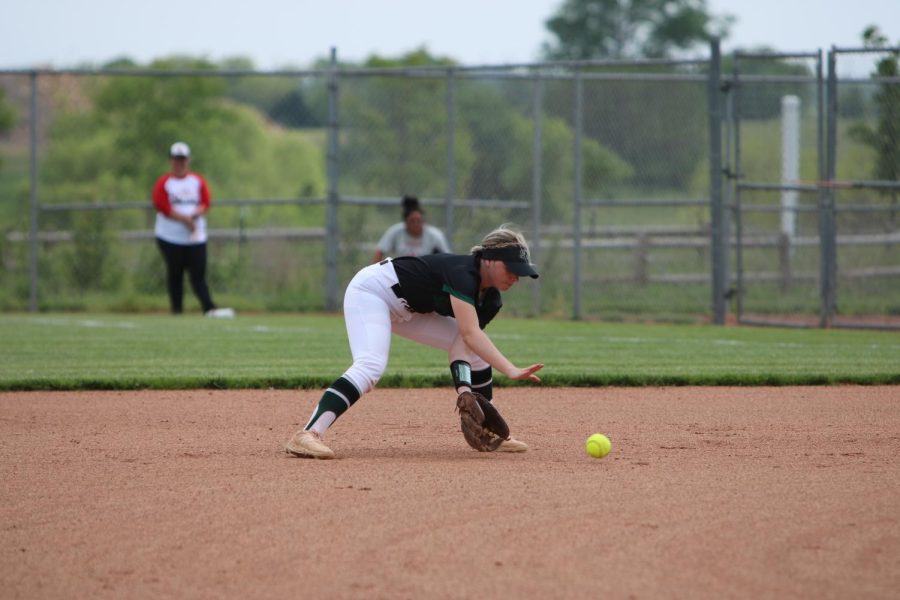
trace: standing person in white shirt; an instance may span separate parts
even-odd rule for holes
[[[450,253],[451,249],[442,231],[438,228],[425,223],[425,214],[417,197],[407,195],[402,198],[403,216],[403,222],[397,223],[388,228],[379,241],[373,259],[373,263],[379,262],[386,257],[417,256],[440,253]]]
[[[212,300],[206,280],[207,254],[207,226],[205,216],[210,207],[211,196],[206,181],[201,175],[189,170],[190,148],[185,142],[176,142],[171,146],[169,155],[171,166],[170,172],[159,177],[153,188],[152,197],[156,212],[155,237],[167,269],[167,286],[172,314],[181,314],[183,310],[183,289],[184,271],[188,271],[192,289],[200,302],[205,316],[217,318],[234,318],[234,311],[229,308],[218,308]]]

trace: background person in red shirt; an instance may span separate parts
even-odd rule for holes
[[[171,171],[158,179],[153,189],[152,198],[157,211],[155,229],[156,242],[166,263],[168,292],[172,314],[183,313],[183,289],[184,271],[188,272],[191,286],[206,316],[220,318],[232,318],[235,312],[228,308],[218,308],[212,300],[206,280],[207,252],[207,227],[205,215],[210,207],[210,191],[202,175],[189,170],[190,148],[185,142],[175,142],[170,149]]]

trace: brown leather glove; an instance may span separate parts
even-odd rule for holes
[[[509,438],[509,429],[504,419],[493,405],[482,395],[476,392],[462,392],[457,398],[457,409],[460,415],[461,429],[466,441],[472,448],[482,452],[491,452],[497,449],[505,439]]]

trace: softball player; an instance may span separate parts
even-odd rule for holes
[[[207,225],[205,216],[210,208],[211,198],[209,188],[204,178],[197,172],[190,170],[190,148],[185,142],[175,142],[170,149],[171,170],[157,179],[152,192],[153,203],[157,211],[155,229],[157,245],[165,261],[167,273],[167,283],[171,312],[176,315],[183,312],[183,282],[185,269],[189,274],[190,283],[206,316],[216,318],[234,318],[234,311],[230,308],[218,308],[213,301],[206,280],[207,258]]]
[[[417,197],[408,195],[402,197],[403,221],[395,224],[388,228],[377,243],[373,262],[378,262],[388,256],[419,256],[436,253],[450,253],[451,249],[442,231],[436,227],[425,223],[425,213]]]
[[[389,356],[391,335],[395,333],[417,342],[447,351],[456,393],[474,390],[492,400],[492,367],[514,380],[541,381],[536,374],[544,365],[537,363],[523,368],[516,366],[499,351],[482,329],[496,316],[502,305],[500,293],[509,289],[522,276],[537,278],[538,274],[530,263],[527,243],[520,233],[502,226],[487,235],[468,255],[436,254],[419,257],[388,258],[360,270],[349,284],[344,297],[344,313],[353,363],[324,393],[308,422],[286,445],[286,451],[294,456],[333,459],[335,453],[322,441],[327,429],[364,394],[374,388],[385,370]],[[498,451],[523,452],[529,448],[525,443],[508,437]]]

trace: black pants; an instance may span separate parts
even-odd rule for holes
[[[200,302],[204,313],[216,307],[211,298],[206,281],[207,249],[206,243],[193,245],[182,245],[170,243],[157,238],[157,244],[165,261],[167,270],[167,286],[172,314],[180,314],[183,310],[183,289],[184,271],[188,271],[192,289]]]

